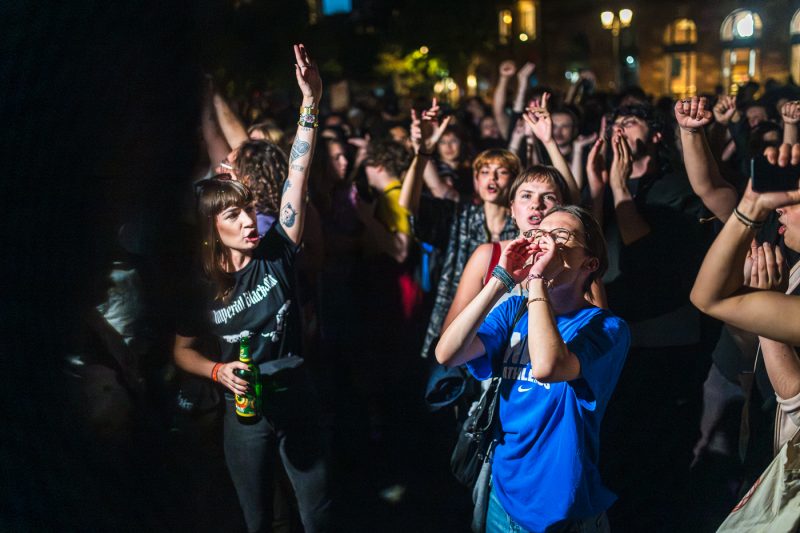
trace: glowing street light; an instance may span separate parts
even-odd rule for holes
[[[528,40],[529,38],[527,34],[525,33],[520,33],[519,36],[519,40],[523,42],[529,41]]]
[[[619,38],[621,29],[631,25],[633,17],[633,12],[630,8],[620,9],[616,14],[612,11],[603,11],[600,15],[601,23],[604,29],[611,31],[612,35],[613,55],[615,78],[615,82],[619,88],[621,77],[620,73]],[[626,60],[629,65],[633,65],[632,57],[628,56]]]
[[[615,17],[614,13],[610,11],[603,11],[600,15],[602,25],[604,29],[612,29]]]

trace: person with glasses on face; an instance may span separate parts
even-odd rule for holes
[[[601,483],[598,467],[600,424],[631,344],[627,324],[609,311],[589,304],[585,297],[595,279],[600,279],[608,265],[605,242],[600,227],[588,211],[576,206],[553,207],[536,228],[528,229],[505,248],[488,282],[443,333],[435,351],[438,362],[448,366],[465,365],[476,378],[483,380],[500,376],[499,438],[493,452],[491,485],[486,524],[486,532],[565,530],[609,531],[605,512],[617,498]],[[521,282],[529,295],[511,297],[492,310],[494,304]]]

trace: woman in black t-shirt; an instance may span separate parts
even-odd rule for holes
[[[326,531],[329,526],[330,499],[327,490],[326,471],[314,404],[299,354],[300,320],[295,296],[294,259],[303,230],[309,168],[316,140],[317,117],[322,85],[316,66],[310,59],[303,45],[295,45],[296,78],[303,95],[303,104],[280,203],[279,220],[262,238],[258,235],[253,194],[238,181],[213,178],[198,184],[198,214],[204,237],[202,259],[208,290],[207,296],[197,310],[203,312],[202,321],[186,317],[178,327],[174,350],[175,363],[185,371],[212,379],[227,388],[224,424],[224,448],[226,461],[249,531],[269,530],[269,510],[273,452],[276,447],[295,492],[305,531]],[[263,416],[254,424],[240,424],[235,414],[233,395],[247,393],[248,383],[233,372],[247,367],[237,359],[241,337],[249,337],[251,357],[269,383],[280,383],[279,391],[263,398]],[[208,331],[218,339],[220,351],[217,362],[205,357],[196,348],[197,338]]]

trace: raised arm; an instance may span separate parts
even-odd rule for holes
[[[523,115],[524,120],[528,123],[533,132],[545,148],[554,167],[561,173],[564,178],[571,197],[567,203],[574,203],[578,201],[580,197],[580,190],[575,180],[569,165],[564,157],[561,153],[555,141],[552,136],[552,121],[547,106],[550,94],[546,92],[542,94],[541,102],[535,101],[532,107],[528,108]]]
[[[728,219],[738,199],[736,189],[723,178],[719,171],[706,138],[704,128],[712,121],[712,113],[706,107],[707,101],[705,97],[695,97],[676,102],[674,110],[676,119],[679,127],[685,166],[688,178],[693,190],[709,210],[718,218],[724,222]]]
[[[617,131],[612,135],[611,144],[613,156],[609,173],[609,184],[613,195],[616,218],[623,244],[628,245],[648,235],[651,231],[651,227],[639,212],[628,186],[628,182],[632,172],[632,157],[630,147],[621,132]]]
[[[452,198],[452,188],[440,178],[431,161],[431,157],[438,141],[449,124],[451,117],[447,117],[439,123],[438,118],[439,107],[435,98],[434,98],[430,109],[423,111],[419,117],[415,110],[411,111],[412,121],[410,133],[415,156],[404,178],[399,198],[399,204],[413,214],[418,212],[423,182],[427,185],[436,198]]]
[[[517,90],[513,104],[513,111],[516,113],[522,113],[525,108],[525,99],[527,92],[530,77],[535,70],[536,66],[533,62],[527,62],[517,71]]]
[[[218,123],[227,142],[231,149],[236,149],[243,143],[248,140],[247,132],[243,124],[239,118],[230,107],[228,103],[219,93],[215,92],[213,99],[213,103]]]
[[[528,292],[528,348],[532,377],[543,383],[570,381],[581,376],[581,365],[576,355],[570,352],[559,332],[553,310],[550,303],[550,296],[545,280],[554,280],[564,268],[563,259],[559,257],[558,247],[549,235],[543,237],[549,244],[546,253],[535,262],[530,269]],[[534,254],[542,249],[535,245]]]
[[[718,160],[726,161],[726,147],[730,141],[730,132],[729,128],[733,119],[738,116],[736,105],[736,97],[721,95],[713,108],[714,121],[711,126],[710,131],[710,145],[713,153]]]
[[[516,67],[513,61],[507,60],[500,63],[498,82],[493,95],[493,114],[503,138],[507,138],[510,127],[510,119],[505,111],[506,97],[509,81],[516,71]]]
[[[583,156],[587,149],[590,150],[598,138],[598,134],[593,133],[588,135],[580,135],[573,141],[572,145],[573,149],[572,154],[572,158],[569,164],[578,189],[581,191],[584,185],[586,176]]]
[[[231,150],[226,140],[220,131],[213,105],[213,92],[212,83],[209,77],[208,80],[201,113],[201,129],[203,138],[211,165],[211,168],[215,168],[218,164],[226,159]]]
[[[316,143],[318,108],[322,92],[322,82],[316,65],[311,59],[303,44],[293,46],[296,59],[295,70],[297,82],[303,96],[301,113],[295,139],[291,149],[288,174],[282,192],[279,222],[291,240],[296,243],[300,242],[303,230],[308,183],[308,177],[314,148]]]
[[[603,227],[605,190],[609,184],[609,174],[604,153],[606,142],[602,135],[594,144],[589,153],[586,166],[587,181],[590,193],[591,203],[590,209],[601,227]]]
[[[493,276],[483,288],[465,307],[443,332],[435,350],[437,361],[441,364],[448,366],[457,366],[483,355],[486,351],[483,343],[477,336],[478,330],[488,314],[507,289],[503,282]],[[510,276],[514,283],[518,283],[526,277],[532,266],[527,262],[532,253],[532,245],[522,236],[508,245],[502,253],[498,265]]]
[[[800,101],[795,100],[787,102],[781,107],[781,113],[784,127],[783,134],[783,138],[782,142],[788,144],[794,144],[800,141],[798,134],[798,122],[800,122]]]
[[[800,345],[800,298],[770,291],[755,291],[742,288],[744,278],[743,267],[750,244],[758,228],[772,210],[785,205],[800,203],[800,190],[756,194],[749,183],[744,196],[707,253],[698,275],[690,296],[692,303],[706,314],[746,331],[792,345]],[[789,163],[800,164],[800,145],[781,145],[780,151],[770,147],[764,152],[769,161],[784,166]]]

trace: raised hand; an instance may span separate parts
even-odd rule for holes
[[[517,72],[517,78],[519,83],[523,85],[527,85],[528,80],[535,70],[536,66],[533,62],[526,62]]]
[[[787,266],[780,248],[766,243],[760,246],[753,240],[745,262],[744,271],[744,285],[753,289],[770,290],[785,292],[788,286]]]
[[[630,148],[627,142],[623,137],[621,133],[617,132],[611,138],[612,155],[613,153],[609,174],[609,183],[614,187],[620,187],[625,186],[632,172],[632,163],[633,161]]]
[[[796,125],[800,120],[800,101],[794,100],[796,101],[789,101],[784,104],[781,109],[781,115],[782,119],[785,124],[789,124]]]
[[[552,141],[552,122],[549,111],[547,109],[547,105],[550,94],[546,92],[542,94],[541,100],[534,100],[531,106],[526,109],[522,116],[533,132],[536,137],[543,143],[547,143]]]
[[[800,203],[800,190],[772,192],[757,192],[752,190],[752,179],[748,184],[738,208],[744,214],[753,220],[763,220],[769,212],[783,206],[796,204]],[[765,149],[764,155],[770,164],[777,165],[781,167],[800,164],[800,144],[783,144],[779,148],[769,147]]]
[[[600,191],[604,190],[609,181],[609,172],[606,167],[606,162],[604,154],[605,144],[605,140],[601,136],[594,144],[588,155],[587,164],[587,177],[590,190],[593,194]]]
[[[713,108],[713,114],[716,121],[721,125],[725,126],[729,125],[737,110],[736,107],[736,96],[728,96],[722,95],[718,100],[716,104]]]
[[[357,149],[353,167],[356,168],[366,159],[367,149],[369,145],[370,137],[368,133],[362,138],[352,137],[348,139],[348,143],[356,147]]]
[[[593,145],[598,138],[597,133],[593,133],[588,135],[579,135],[573,142],[573,150],[577,152],[583,153],[583,150],[588,146]]]
[[[596,76],[594,72],[588,69],[584,70],[583,70],[579,73],[579,77],[586,80],[590,82],[594,85],[596,86],[597,82],[597,80]]]
[[[694,130],[702,128],[711,123],[713,117],[712,112],[707,109],[707,98],[694,96],[690,99],[677,100],[674,110],[676,120],[680,128],[687,130]]]
[[[298,44],[293,46],[296,60],[295,67],[297,82],[305,100],[312,100],[315,105],[319,103],[322,93],[322,83],[316,63],[312,61],[304,45]]]
[[[517,72],[515,62],[511,60],[505,60],[500,64],[499,69],[499,75],[504,78],[510,78]]]
[[[529,261],[535,251],[539,248],[524,237],[519,237],[507,245],[498,261],[498,265],[505,269],[510,275],[515,283],[519,283],[527,277],[532,267],[532,262]]]
[[[553,239],[549,234],[544,234],[534,246],[534,261],[530,271],[530,275],[538,277],[551,281],[557,277],[565,268],[565,262],[563,257],[561,248]]]
[[[435,147],[452,119],[452,116],[445,117],[440,123],[438,119],[440,108],[435,97],[433,98],[430,108],[421,112],[420,117],[412,108],[411,115],[412,120],[411,129],[411,138],[416,153],[422,151],[428,154],[432,154]]]

